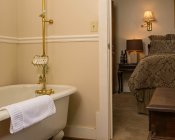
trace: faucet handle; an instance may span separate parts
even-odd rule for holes
[[[43,76],[41,74],[39,77],[38,85],[39,84],[43,83]]]

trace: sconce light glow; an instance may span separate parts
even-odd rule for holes
[[[146,23],[147,31],[152,31],[152,21],[156,20],[155,19],[153,15],[153,12],[151,11],[145,11],[144,14],[144,20]]]
[[[154,19],[152,11],[145,11],[144,14],[144,19],[146,22],[151,21],[155,20]]]

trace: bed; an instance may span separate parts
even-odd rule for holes
[[[151,41],[149,47],[149,55],[142,59],[138,64],[136,68],[129,79],[128,84],[129,87],[132,93],[133,92],[134,93],[137,100],[137,103],[138,113],[147,114],[148,114],[148,110],[146,108],[153,94],[155,89],[158,87],[164,87],[171,88],[175,87],[175,34],[168,34],[164,36],[162,35],[153,35],[149,36],[149,37]]]

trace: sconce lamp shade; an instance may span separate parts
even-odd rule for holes
[[[149,22],[155,20],[153,15],[152,11],[145,11],[144,14],[144,21]]]
[[[143,43],[141,39],[133,39],[131,40],[127,40],[127,51],[133,51],[142,52],[143,50]]]

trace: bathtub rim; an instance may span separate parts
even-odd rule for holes
[[[75,93],[77,90],[78,89],[73,86],[67,85],[60,85],[52,84],[48,84],[48,86],[52,88],[57,87],[57,88],[59,87],[68,88],[58,93],[57,92],[51,95],[52,99],[55,100],[68,96]],[[5,88],[14,87],[22,87],[20,86],[25,87],[36,87],[34,86],[39,87],[42,85],[34,84],[16,84],[14,85],[0,86],[0,88],[4,88],[5,90]],[[9,119],[10,117],[10,116],[7,110],[5,109],[1,110],[0,111],[0,121],[2,121],[6,119]]]

